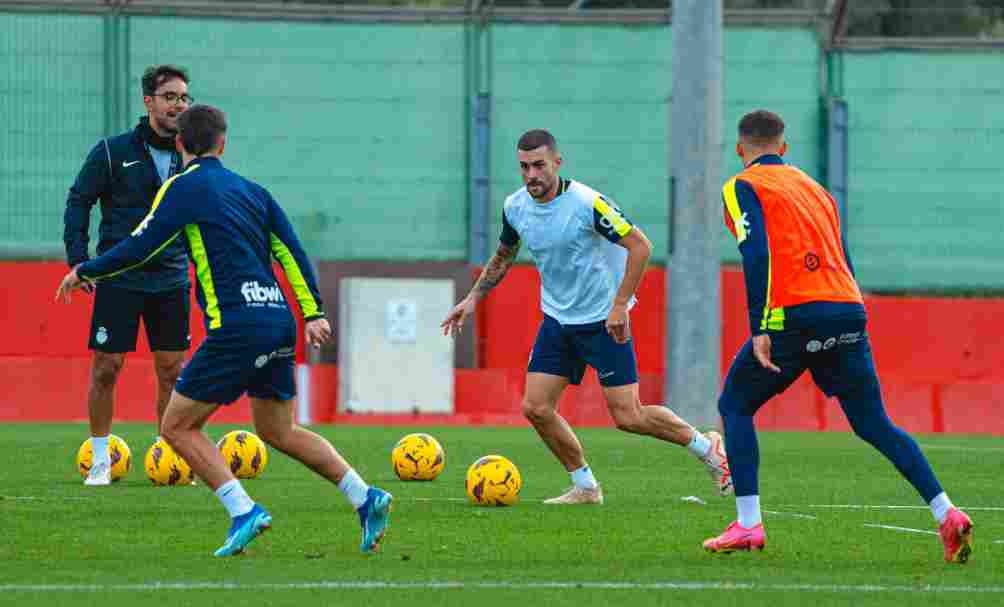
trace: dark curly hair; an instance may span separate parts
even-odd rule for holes
[[[155,94],[158,87],[167,81],[175,79],[179,79],[188,84],[189,82],[189,77],[185,68],[173,65],[158,65],[149,67],[144,71],[141,81],[142,89],[144,96],[151,96]]]

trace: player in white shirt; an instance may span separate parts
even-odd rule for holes
[[[603,502],[602,490],[584,456],[583,448],[569,424],[556,410],[559,399],[567,384],[579,385],[587,364],[596,370],[611,415],[619,429],[656,438],[684,446],[706,466],[722,496],[732,492],[732,483],[721,435],[714,431],[703,435],[663,405],[644,406],[640,403],[635,354],[631,342],[629,312],[635,302],[634,296],[653,248],[641,229],[633,225],[610,199],[581,183],[558,176],[562,160],[554,137],[546,130],[530,130],[521,137],[516,148],[524,186],[506,199],[503,209],[503,226],[498,249],[469,293],[441,323],[445,334],[457,335],[480,301],[502,280],[515,259],[521,244],[525,243],[541,277],[541,298],[544,315],[529,363],[522,412],[571,476],[573,485],[565,494],[544,501],[550,504],[586,504]]]

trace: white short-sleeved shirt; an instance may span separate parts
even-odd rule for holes
[[[510,195],[504,203],[501,242],[509,246],[521,243],[525,245],[541,276],[541,296],[543,312],[563,325],[577,325],[602,321],[607,318],[625,271],[627,250],[615,243],[632,230],[632,224],[612,201],[584,184],[570,180],[561,179],[557,196],[549,202],[541,203],[532,198],[524,187]],[[629,307],[636,301],[632,296]]]

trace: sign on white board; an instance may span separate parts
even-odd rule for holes
[[[392,343],[404,343],[411,344],[417,341],[417,301],[409,299],[389,299],[386,305],[386,333],[388,341]]]

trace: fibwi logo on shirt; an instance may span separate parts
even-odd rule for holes
[[[241,293],[248,304],[263,304],[284,302],[284,298],[281,290],[278,285],[274,285],[266,287],[261,286],[256,280],[242,283],[241,289]]]

